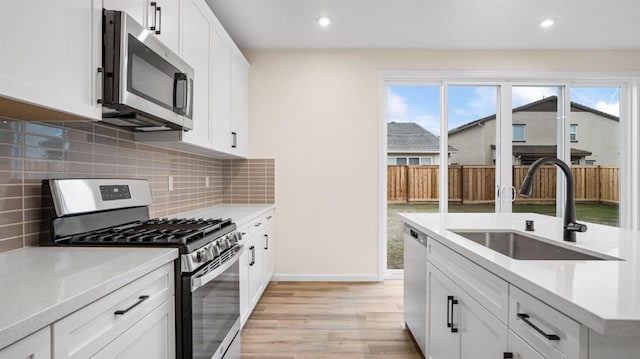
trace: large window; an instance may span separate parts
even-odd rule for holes
[[[626,164],[640,163],[640,155],[630,149],[638,140],[630,130],[630,116],[635,105],[632,93],[634,79],[611,80],[611,75],[586,79],[544,78],[529,74],[517,79],[497,73],[492,81],[485,73],[481,78],[470,72],[468,78],[457,74],[448,79],[437,78],[441,73],[418,73],[416,77],[432,84],[427,86],[388,86],[387,121],[392,122],[403,116],[422,123],[437,140],[439,151],[427,160],[421,156],[387,155],[388,172],[386,177],[388,206],[383,213],[389,234],[389,249],[392,245],[391,237],[401,232],[401,224],[394,224],[398,212],[530,212],[556,216],[563,216],[566,194],[566,182],[562,172],[553,166],[544,166],[537,171],[532,194],[529,198],[518,196],[518,191],[531,163],[542,157],[556,157],[571,165],[574,178],[577,220],[616,226],[636,227],[639,214],[630,213],[640,199],[633,187],[635,180]],[[430,92],[430,100],[404,92],[403,88]],[[408,80],[407,72],[399,72],[397,81],[416,83],[418,79]],[[428,164],[439,165],[423,170],[417,167]],[[402,167],[413,171],[405,173],[391,167]]]

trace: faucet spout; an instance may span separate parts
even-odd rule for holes
[[[576,232],[586,232],[588,226],[576,222],[576,217],[574,193],[574,183],[572,171],[566,163],[557,158],[551,157],[545,157],[539,159],[532,164],[529,169],[521,186],[519,193],[522,196],[529,197],[532,191],[534,175],[541,166],[548,163],[553,164],[560,168],[566,177],[567,189],[566,202],[563,225],[564,223],[563,241],[576,242]]]

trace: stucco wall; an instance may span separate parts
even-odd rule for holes
[[[378,113],[378,79],[380,70],[500,70],[573,71],[640,70],[640,51],[490,51],[438,50],[245,50],[245,54],[251,64],[249,96],[250,106],[250,157],[276,158],[276,195],[277,201],[275,274],[280,275],[301,276],[308,279],[374,278],[378,272],[378,210],[382,204],[378,203],[379,177],[378,140],[380,128]]]

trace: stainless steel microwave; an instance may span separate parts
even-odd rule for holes
[[[102,102],[103,121],[118,126],[123,126],[142,131],[179,130],[190,130],[193,126],[192,114],[194,69],[159,40],[152,33],[124,12],[104,9],[103,14],[103,94]]]

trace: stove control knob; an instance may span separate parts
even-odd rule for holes
[[[206,262],[207,261],[214,259],[214,255],[211,247],[204,249],[205,255]]]
[[[232,244],[237,244],[242,238],[241,234],[239,232],[235,232],[229,236],[230,242]]]
[[[196,262],[198,263],[202,263],[207,261],[206,256],[206,251],[204,250],[200,250],[196,252]]]
[[[220,239],[218,242],[218,246],[220,247],[221,251],[223,251],[229,248],[229,244],[227,239],[226,238],[224,239]]]
[[[220,254],[220,249],[216,242],[210,247],[213,258],[215,258],[219,256]]]

